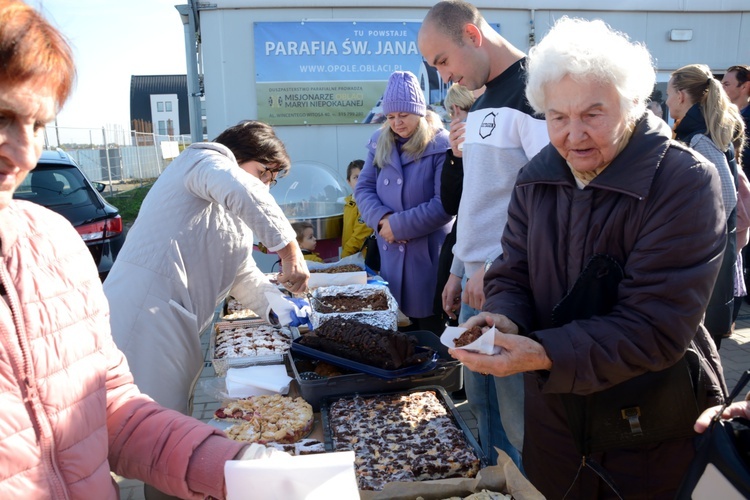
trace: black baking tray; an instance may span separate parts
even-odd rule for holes
[[[444,388],[439,386],[423,386],[409,389],[391,392],[380,392],[356,394],[326,398],[323,402],[320,410],[324,436],[324,444],[327,452],[334,452],[333,435],[329,420],[329,407],[335,402],[342,399],[351,399],[357,396],[363,397],[368,397],[399,394],[410,394],[414,392],[430,391],[434,391],[441,402],[446,406],[456,425],[461,429],[468,444],[473,450],[480,462],[480,470],[488,466],[489,462],[474,436],[450,397]]]
[[[438,355],[433,349],[433,355],[424,362],[420,364],[393,370],[387,370],[344,358],[331,354],[300,344],[302,336],[292,341],[291,350],[294,352],[325,361],[334,365],[342,367],[350,370],[372,375],[384,379],[392,379],[412,376],[431,371],[436,367]],[[414,352],[426,352],[430,349],[420,346],[416,346]]]
[[[462,364],[450,356],[447,347],[443,345],[435,334],[429,331],[412,331],[407,334],[416,337],[418,345],[434,348],[438,355],[438,360],[433,370],[415,375],[388,379],[384,379],[353,370],[343,370],[341,375],[321,378],[306,370],[305,365],[317,363],[317,359],[289,350],[288,355],[289,364],[301,396],[312,405],[315,411],[319,411],[322,401],[327,398],[360,392],[377,393],[401,391],[415,387],[436,385],[442,387],[449,393],[460,390],[463,386],[463,375]]]

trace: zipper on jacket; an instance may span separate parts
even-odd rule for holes
[[[28,369],[30,365],[28,347],[28,339],[18,332],[26,333],[22,325],[18,297],[15,289],[10,281],[4,262],[0,269],[0,284],[7,293],[7,301],[13,321],[17,343],[22,358],[18,367],[23,378],[24,392],[23,401],[28,405],[33,425],[38,429],[41,457],[47,471],[47,479],[51,489],[52,498],[70,499],[65,482],[54,458],[55,451],[54,438],[51,425],[39,397],[36,384],[32,382]],[[8,354],[14,357],[13,353]]]

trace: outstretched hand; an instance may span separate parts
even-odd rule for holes
[[[298,326],[307,325],[312,329],[310,317],[311,313],[311,307],[307,300],[300,298],[293,298],[285,296],[279,292],[276,291],[272,292],[264,292],[268,301],[270,310],[269,314],[269,318],[272,323],[284,326]]]
[[[463,295],[463,302],[467,304],[474,309],[481,310],[484,304],[485,299],[484,290],[484,268],[480,268],[467,280]]]
[[[253,443],[244,448],[235,456],[234,460],[251,460],[275,458],[290,458],[291,455],[283,451],[257,443]]]
[[[296,240],[292,240],[288,245],[277,252],[281,260],[281,271],[277,278],[278,282],[293,293],[304,293],[307,289],[307,285],[310,275],[306,263]]]
[[[494,325],[496,329],[494,345],[501,346],[502,350],[499,354],[493,355],[480,354],[461,349],[450,349],[449,353],[456,359],[461,362],[471,371],[501,377],[527,371],[552,369],[552,362],[541,344],[527,337],[518,335],[519,330],[516,324],[504,315],[494,314],[484,312],[471,318],[462,326],[468,328],[480,325],[485,331]]]
[[[727,420],[736,417],[742,417],[750,419],[750,401],[744,400],[746,401],[735,402],[728,406],[721,414],[721,418]],[[698,418],[694,425],[694,430],[698,433],[703,433],[709,426],[711,421],[718,413],[722,406],[715,406],[705,410]]]
[[[288,301],[292,303],[292,309],[289,313],[291,319],[289,326],[299,327],[300,326],[305,325],[312,330],[312,324],[310,319],[311,311],[311,305],[307,300],[300,298],[285,297]]]
[[[448,317],[455,320],[457,316],[456,313],[461,307],[461,283],[462,277],[453,274],[450,274],[442,292],[442,306]]]
[[[452,152],[454,157],[460,158],[462,157],[463,143],[465,139],[465,132],[466,122],[461,118],[453,118],[450,123],[449,140]]]

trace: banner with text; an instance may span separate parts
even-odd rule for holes
[[[421,22],[337,22],[259,22],[254,24],[256,82],[258,119],[273,125],[376,123],[383,120],[379,102],[390,74],[397,70],[410,71],[419,77],[421,72],[426,71],[417,47],[417,35]]]

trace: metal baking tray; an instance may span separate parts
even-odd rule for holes
[[[262,320],[248,320],[246,321],[235,321],[217,322],[212,330],[209,345],[209,352],[212,357],[212,363],[215,371],[218,376],[224,376],[229,368],[237,368],[257,365],[272,364],[283,364],[286,357],[286,351],[283,353],[260,356],[244,356],[221,358],[215,357],[216,347],[216,335],[223,330],[242,327],[264,326],[272,326]],[[300,335],[299,330],[294,327],[283,327],[291,332],[292,339],[297,339]],[[282,328],[280,327],[274,326],[274,328]]]
[[[387,379],[406,377],[423,373],[433,370],[437,364],[437,353],[433,351],[433,356],[423,363],[399,369],[391,370],[379,368],[324,352],[298,343],[302,338],[297,338],[292,341],[291,351],[328,362],[332,364],[358,372],[373,375],[380,378]],[[428,352],[430,349],[420,346],[415,346],[415,352]]]
[[[319,411],[322,401],[328,398],[364,392],[390,392],[406,390],[414,387],[435,385],[443,387],[448,393],[459,390],[463,387],[463,365],[448,354],[448,348],[441,344],[439,339],[434,333],[427,331],[414,331],[407,334],[416,338],[418,345],[430,347],[436,350],[438,357],[436,368],[420,374],[390,379],[385,379],[343,368],[341,375],[324,377],[310,371],[305,371],[305,365],[316,364],[320,360],[290,350],[288,354],[289,364],[298,386],[301,396],[312,405],[315,411]]]
[[[369,393],[355,394],[347,396],[339,396],[325,399],[322,404],[320,410],[324,436],[324,442],[326,451],[331,452],[335,451],[333,437],[333,433],[330,423],[330,407],[334,402],[345,399],[351,399],[357,396],[364,398],[377,396],[390,395],[410,394],[415,392],[430,391],[434,391],[439,401],[448,409],[448,413],[452,418],[453,421],[462,432],[467,443],[480,461],[479,470],[488,466],[488,460],[468,426],[463,419],[455,405],[445,390],[445,389],[439,386],[422,386],[406,390],[391,392]]]
[[[311,307],[312,311],[310,317],[314,330],[330,318],[341,318],[354,320],[389,330],[396,330],[398,319],[398,306],[395,299],[386,286],[380,285],[354,285],[319,287],[312,291]],[[320,299],[327,296],[334,296],[340,293],[349,296],[366,296],[378,293],[385,294],[388,306],[388,310],[376,311],[364,311],[323,313],[317,310],[315,299]]]

